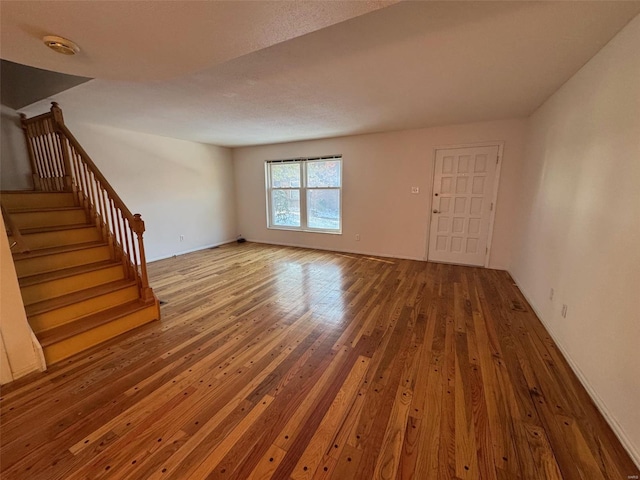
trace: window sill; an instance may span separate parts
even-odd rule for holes
[[[342,235],[342,230],[337,231],[335,230],[329,230],[302,228],[279,226],[267,226],[268,229],[273,230],[290,231],[294,232],[315,233],[335,235]]]

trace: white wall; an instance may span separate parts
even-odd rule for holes
[[[0,364],[0,383],[4,384],[32,372],[45,369],[45,363],[42,351],[27,321],[26,315],[22,301],[15,269],[3,220],[0,224]]]
[[[512,222],[516,197],[515,180],[519,178],[526,120],[506,120],[465,125],[412,130],[234,149],[235,171],[239,232],[249,240],[414,259],[425,259],[430,214],[434,153],[434,147],[493,141],[505,141],[505,146],[490,263],[491,268],[507,268],[510,262]],[[332,154],[343,154],[343,235],[338,235],[272,230],[266,229],[266,206],[264,168],[264,160]],[[410,194],[412,185],[420,187],[420,195]],[[360,234],[361,240],[355,241],[355,234]]]
[[[0,105],[0,190],[29,190],[33,189],[33,184],[31,178],[31,172],[24,134],[21,126],[18,112],[5,105]]]
[[[640,335],[640,147],[640,17],[636,18],[556,93],[531,117],[525,168],[522,180],[521,202],[519,207],[520,233],[510,270],[519,285],[630,452],[640,465],[640,359],[638,355]],[[560,316],[562,304],[568,304],[567,319]],[[556,291],[552,302],[549,297],[551,287]]]
[[[64,118],[69,128],[109,181],[132,212],[141,214],[146,226],[145,245],[147,260],[151,261],[236,240],[236,218],[233,167],[230,150],[226,148],[145,134],[107,127],[73,123],[72,119]],[[184,235],[184,242],[179,240],[180,235]]]

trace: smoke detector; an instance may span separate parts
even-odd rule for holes
[[[62,37],[49,35],[44,37],[43,36],[43,41],[46,46],[59,53],[67,55],[74,55],[80,51],[80,49],[78,45],[72,41]]]

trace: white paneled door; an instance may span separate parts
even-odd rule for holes
[[[493,209],[494,196],[499,150],[497,146],[488,146],[437,150],[436,154],[428,257],[429,261],[480,266],[484,266],[488,248],[489,231]]]

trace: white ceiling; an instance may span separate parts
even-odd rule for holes
[[[106,0],[76,1],[63,0],[23,1],[2,2],[1,34],[3,59],[35,67],[81,76],[114,80],[153,81],[172,78],[208,68],[228,60],[325,27],[394,3],[399,0],[355,1],[336,2],[328,1],[196,1],[191,0],[119,1]],[[46,35],[58,35],[76,42],[81,48],[80,54],[74,57],[55,55],[45,47],[41,39]]]
[[[240,13],[237,2],[216,2],[219,16],[234,28],[214,34],[223,40],[204,43],[192,56],[189,41],[201,41],[207,35],[191,33],[185,39],[182,33],[206,27],[200,2],[177,2],[172,33],[164,36],[177,44],[167,50],[125,61],[106,57],[106,43],[95,43],[75,71],[65,63],[64,72],[100,77],[55,96],[68,118],[229,147],[528,116],[615,35],[640,9],[640,2],[403,2],[381,8],[382,3],[343,2],[318,3],[319,9],[297,10],[296,20],[304,27],[293,29],[291,16],[274,2],[245,3]],[[63,14],[48,6],[49,14],[33,20],[31,29],[67,36],[83,46],[95,40],[90,29],[78,27],[91,12],[86,9],[65,20],[68,30],[55,30]],[[44,67],[41,57],[12,41],[9,59]],[[136,34],[133,8],[125,7],[120,13],[126,17],[127,38],[147,38],[149,22]],[[109,31],[118,33],[124,22],[113,9],[106,9],[102,42]],[[14,8],[7,25],[16,30],[13,20],[31,9],[31,2],[17,2],[22,6]],[[5,59],[5,6],[14,4],[2,2],[2,55]],[[44,101],[24,110],[29,114],[45,111],[48,102]],[[274,36],[270,31],[281,27],[283,34]],[[113,66],[112,73],[104,72],[104,64]],[[95,60],[90,56],[93,51],[102,52]],[[299,2],[293,6],[309,5],[315,2]]]

